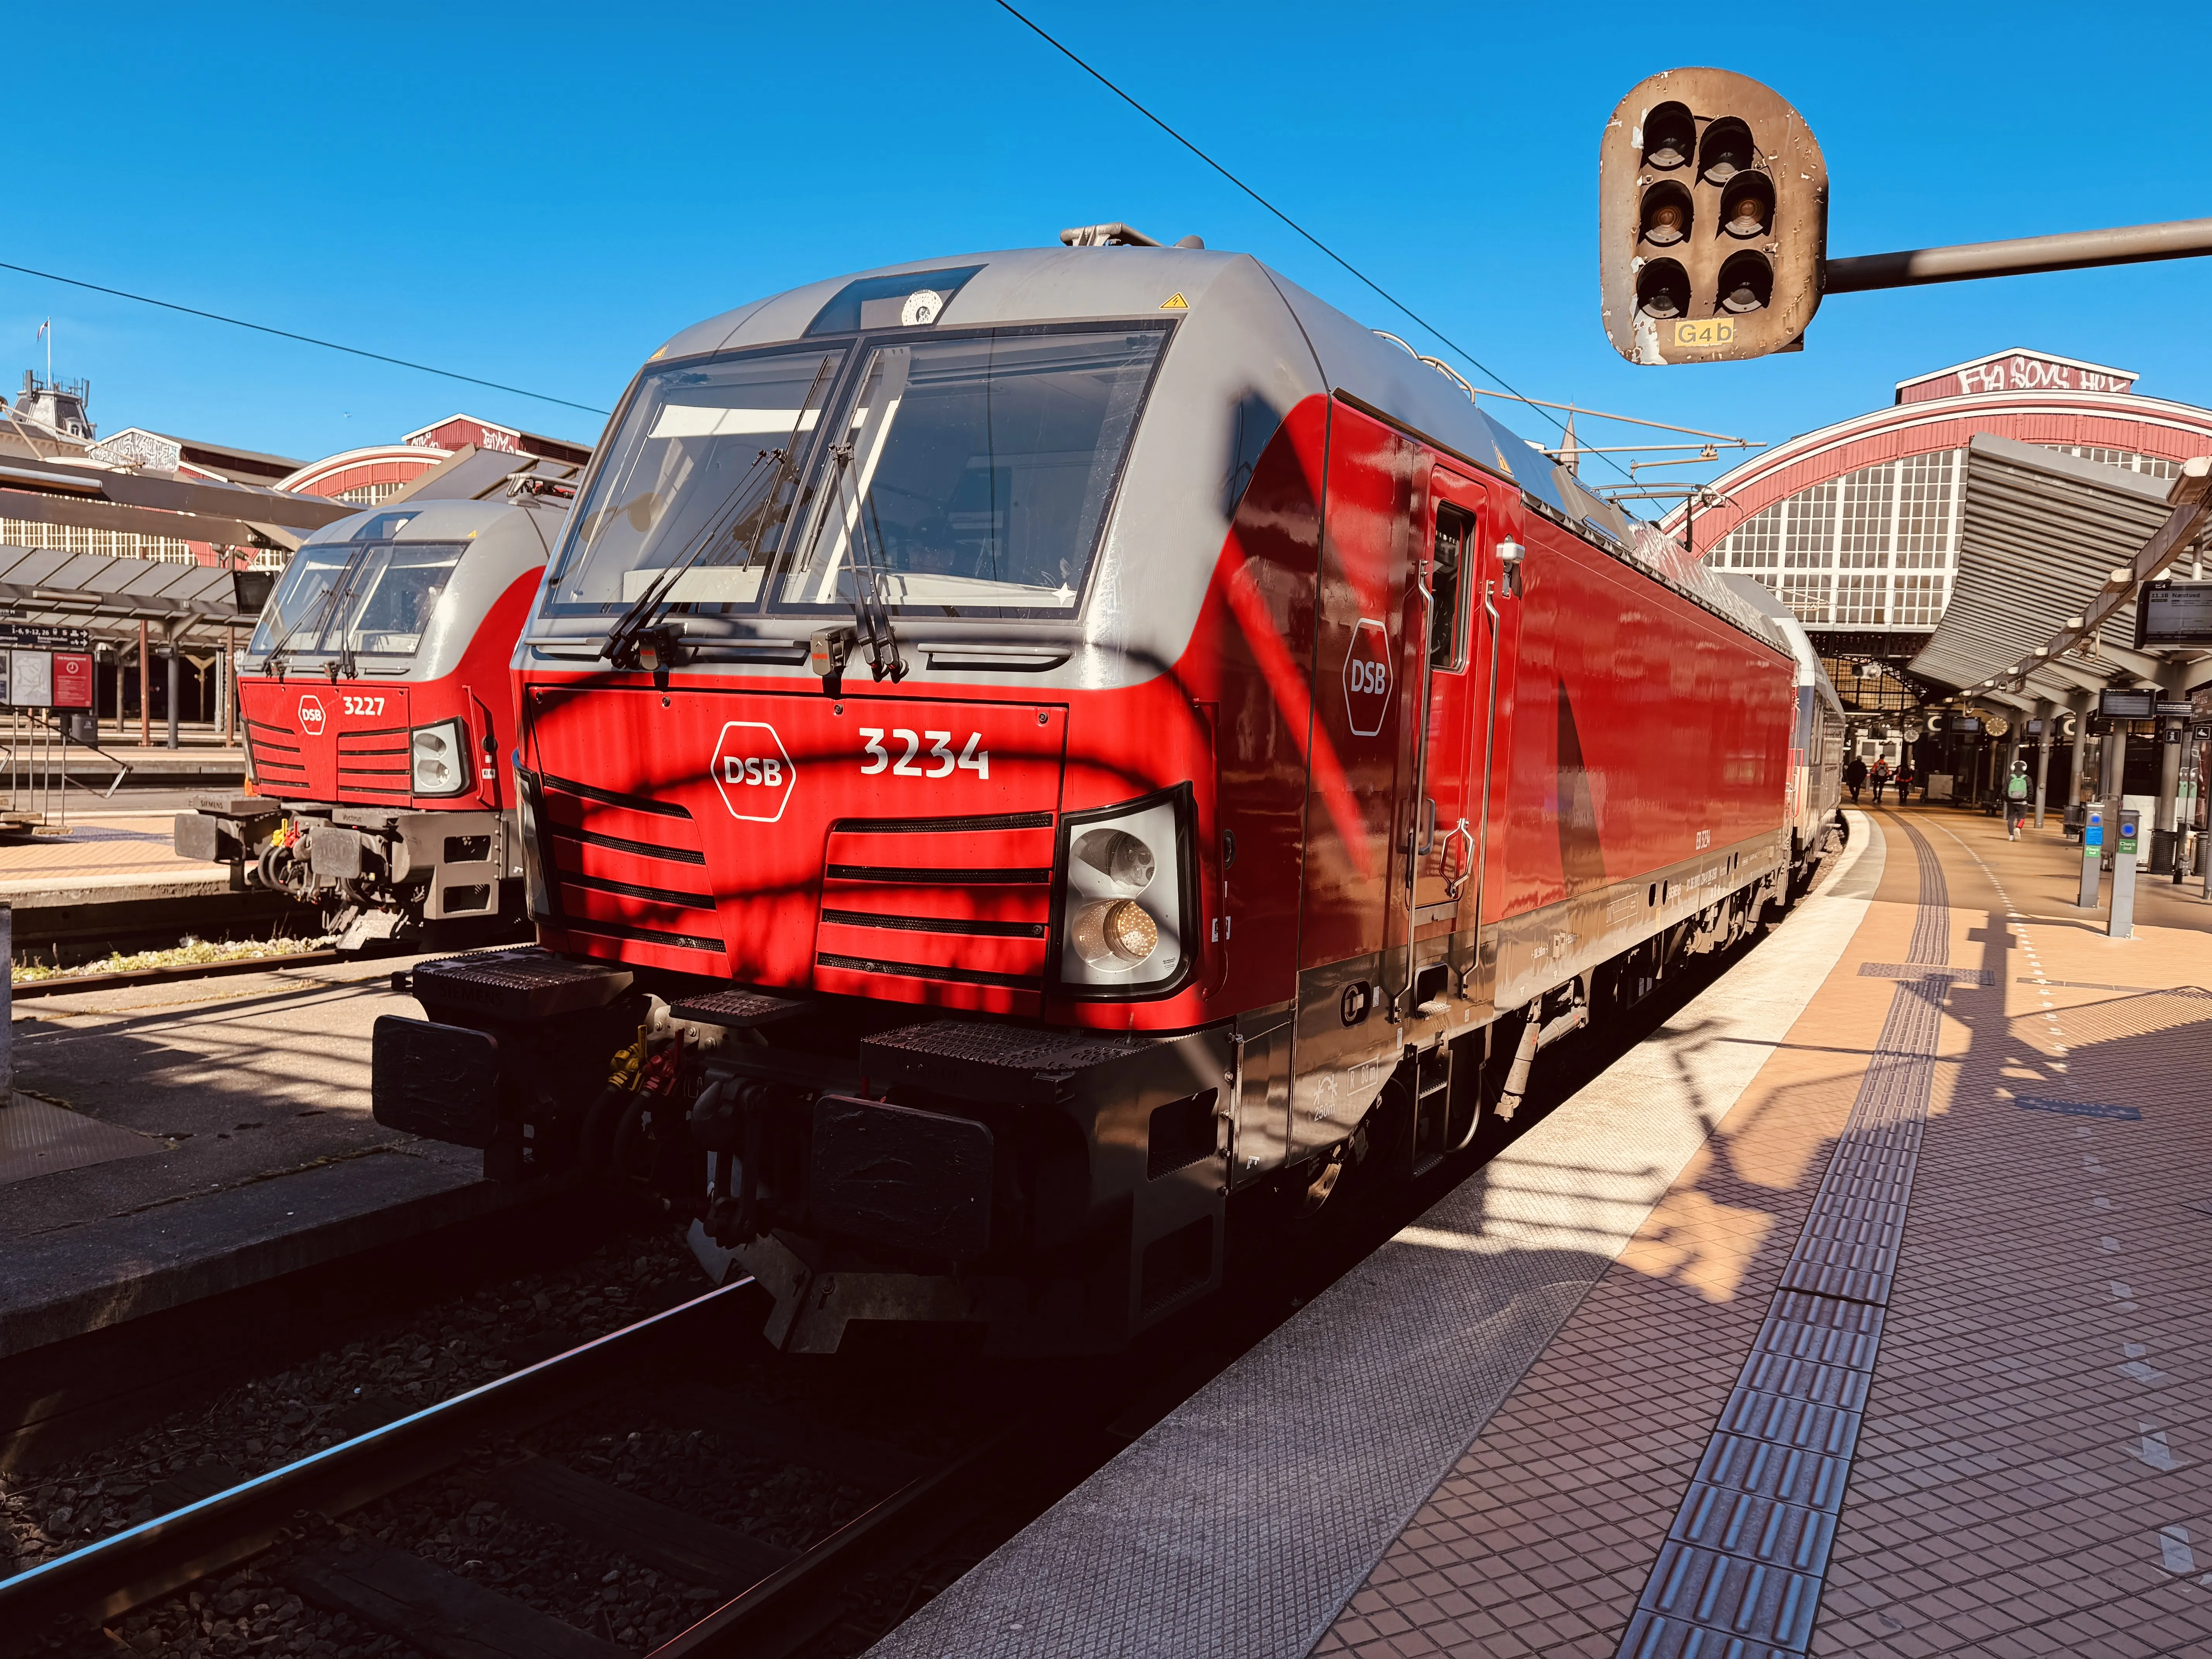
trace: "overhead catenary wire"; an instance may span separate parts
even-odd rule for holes
[[[1319,252],[1511,396],[1540,410],[1565,436],[1568,429],[1540,401],[1525,398],[1502,376],[1356,266],[1050,33],[1006,0],[994,2],[1012,16]],[[1619,472],[1620,465],[1608,459],[1607,463]]]
[[[0,260],[0,268],[25,275],[374,361],[600,416],[610,413],[604,409],[454,371],[122,289]]]

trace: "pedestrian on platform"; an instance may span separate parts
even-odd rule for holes
[[[1879,805],[1882,804],[1884,792],[1891,780],[1891,769],[1886,758],[1878,758],[1869,775],[1875,805]]]
[[[2006,783],[2006,811],[2009,840],[2017,841],[2027,817],[2031,791],[2027,763],[2024,759],[2016,759],[2013,763],[2013,770]]]
[[[1853,804],[1858,804],[1861,791],[1867,779],[1868,769],[1863,758],[1854,754],[1847,762],[1843,769],[1842,781],[1850,792]]]
[[[1905,805],[1910,800],[1911,789],[1917,778],[1909,756],[1901,760],[1894,775],[1898,805]]]

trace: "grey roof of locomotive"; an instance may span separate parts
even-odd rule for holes
[[[836,276],[762,299],[680,331],[648,362],[798,341],[839,291],[861,280],[975,269],[940,313],[946,328],[1094,320],[1181,319],[1134,439],[1079,620],[1073,624],[1023,623],[1019,633],[1064,636],[1076,649],[1056,670],[1001,674],[962,667],[952,678],[1038,686],[1098,687],[1139,683],[1176,659],[1189,638],[1226,534],[1252,432],[1263,438],[1305,397],[1343,392],[1486,470],[1508,477],[1540,510],[1614,556],[1636,565],[1741,629],[1786,650],[1763,618],[1649,526],[1630,519],[1485,411],[1451,380],[1245,253],[1111,246],[1003,251],[908,262]],[[1009,624],[977,619],[938,623],[913,618],[900,626],[921,636],[1006,633]]]
[[[380,504],[321,527],[303,541],[302,546],[348,542],[361,537],[379,518],[398,511],[412,514],[394,539],[402,543],[465,543],[467,547],[414,655],[402,663],[363,653],[363,659],[397,681],[428,681],[455,672],[493,603],[522,574],[543,566],[559,534],[567,504],[530,496],[511,501],[500,495],[489,499],[412,498],[401,502]],[[261,659],[249,657],[244,666],[258,672]],[[328,655],[295,651],[295,659]]]

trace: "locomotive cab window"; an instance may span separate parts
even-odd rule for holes
[[[297,553],[261,618],[250,647],[254,653],[327,654],[342,649],[368,655],[414,656],[466,547],[458,544],[312,543]],[[403,525],[412,514],[385,516]]]
[[[605,459],[574,511],[544,607],[547,615],[599,617],[619,612],[659,586],[670,605],[706,617],[757,604],[817,441],[822,411],[842,357],[842,351],[811,349],[677,364],[643,376],[605,450]]]
[[[1077,605],[1168,331],[1153,327],[993,333],[878,344],[865,365],[834,446],[816,478],[814,514],[779,584],[782,606],[846,608],[866,585],[890,611],[945,615],[1070,612]]]
[[[1430,624],[1430,664],[1434,670],[1450,671],[1464,668],[1467,661],[1466,568],[1474,556],[1476,521],[1474,515],[1457,507],[1439,502],[1436,514],[1436,530],[1430,580],[1433,599]]]

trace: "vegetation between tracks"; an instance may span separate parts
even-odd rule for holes
[[[107,957],[66,965],[51,963],[18,962],[12,966],[11,981],[17,985],[40,983],[50,981],[288,957],[328,949],[333,942],[329,935],[311,937],[283,937],[264,940],[211,941],[186,938],[175,947],[131,952],[112,951]]]

